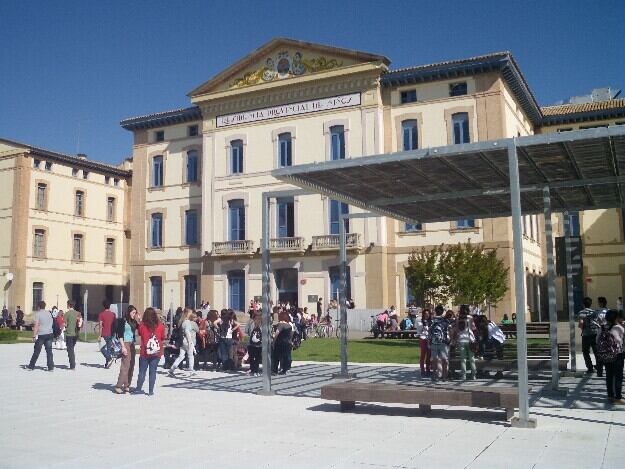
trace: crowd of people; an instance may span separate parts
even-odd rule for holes
[[[25,324],[24,319],[24,312],[18,304],[14,315],[9,311],[6,305],[4,305],[0,317],[0,328],[8,328],[13,329],[22,330]]]

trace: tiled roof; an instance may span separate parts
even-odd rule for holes
[[[200,107],[196,106],[185,108],[183,108],[167,111],[141,116],[128,118],[121,121],[119,125],[128,130],[133,130],[147,128],[152,128],[197,120],[202,119]]]
[[[415,66],[406,67],[398,69],[390,70],[385,75],[408,71],[425,70],[446,66],[457,64],[464,64],[474,62],[481,61],[485,59],[490,59],[500,57],[506,57],[512,54],[507,51],[503,51],[463,59],[444,61],[430,64]]]
[[[115,175],[126,178],[131,176],[132,172],[109,164],[87,159],[82,159],[76,156],[57,152],[45,149],[31,145],[4,138],[0,138],[0,141],[10,145],[23,148],[31,153],[42,157],[47,158],[71,165]]]
[[[625,98],[620,99],[615,99],[606,101],[575,104],[569,104],[550,106],[546,106],[541,108],[544,116],[563,115],[587,112],[620,108],[625,108]]]

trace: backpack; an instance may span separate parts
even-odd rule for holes
[[[146,352],[148,356],[153,356],[158,355],[161,349],[160,344],[155,334],[152,331],[151,335],[146,344]]]
[[[430,343],[435,344],[449,344],[448,329],[448,322],[443,318],[438,319],[436,317],[432,322],[430,329]]]
[[[174,344],[176,347],[181,348],[183,344],[183,340],[184,338],[182,332],[182,328],[179,326],[172,331],[170,339],[170,342]]]
[[[621,351],[621,347],[619,347],[615,337],[610,333],[609,329],[602,329],[599,335],[597,343],[597,353],[599,360],[603,363],[613,363],[617,358]]]
[[[584,329],[592,331],[592,335],[597,335],[601,331],[601,327],[599,321],[599,315],[597,311],[593,311],[585,316],[584,321]]]
[[[121,357],[122,357],[123,353],[122,352],[122,347],[121,343],[117,337],[112,337],[109,348],[109,351],[113,359],[117,359]]]
[[[52,319],[52,330],[53,336],[55,339],[59,337],[61,334],[61,329],[53,315],[51,313]]]
[[[262,336],[261,328],[255,327],[251,333],[250,338],[250,345],[255,346],[261,346]]]
[[[218,335],[215,330],[216,329],[212,326],[208,326],[206,330],[206,346],[213,345],[217,344],[218,340]]]

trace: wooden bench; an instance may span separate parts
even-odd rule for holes
[[[456,386],[415,386],[350,382],[327,384],[321,388],[321,398],[340,402],[341,411],[347,411],[354,408],[356,402],[368,402],[414,404],[419,406],[420,413],[424,415],[430,412],[432,405],[461,406],[488,408],[505,408],[505,420],[511,419],[518,404],[518,391],[516,387]]]
[[[550,329],[550,322],[527,322],[526,325],[526,335],[529,337],[549,337]],[[511,324],[500,324],[499,326],[507,338],[515,338],[517,334],[517,326],[516,322]]]

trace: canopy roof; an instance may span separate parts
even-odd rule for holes
[[[625,124],[606,128],[599,128],[487,141],[301,165],[274,170],[272,174],[279,180],[314,191],[376,213],[407,221],[430,222],[475,218],[492,218],[509,216],[511,212],[509,181],[508,151],[516,146],[519,164],[522,210],[526,213],[538,213],[543,211],[543,187],[550,187],[553,212],[625,207]]]

